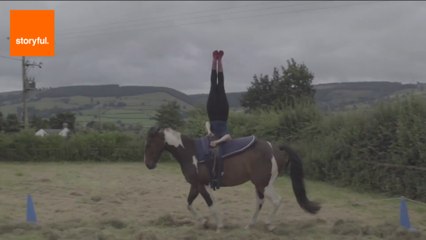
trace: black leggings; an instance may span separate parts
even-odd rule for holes
[[[224,87],[224,77],[223,72],[216,73],[216,70],[212,70],[211,75],[211,86],[207,102],[207,108],[208,116],[210,121],[227,121],[229,113],[229,106],[226,95]]]

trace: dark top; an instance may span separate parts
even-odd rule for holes
[[[227,126],[227,122],[225,121],[211,121],[210,124],[210,129],[211,131],[218,139],[229,133]]]

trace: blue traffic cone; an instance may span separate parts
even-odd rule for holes
[[[33,202],[31,195],[28,195],[27,198],[27,208],[26,217],[27,223],[36,223],[37,221],[37,219],[35,210]]]
[[[400,204],[400,225],[406,229],[407,230],[411,231],[415,231],[415,229],[411,227],[408,211],[406,200],[404,197],[401,197]]]

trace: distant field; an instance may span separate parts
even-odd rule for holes
[[[175,101],[180,105],[183,110],[191,110],[193,106],[165,92],[158,92],[134,96],[116,97],[90,97],[76,96],[67,98],[63,97],[59,98],[44,98],[39,101],[28,101],[28,108],[34,108],[41,111],[46,111],[59,108],[65,111],[71,111],[76,113],[76,120],[79,125],[83,126],[91,121],[111,122],[116,123],[119,121],[124,124],[141,124],[144,126],[152,126],[155,122],[152,118],[155,114],[158,108],[169,101]],[[17,108],[21,108],[23,104],[12,104],[14,105],[0,106],[0,111],[5,115],[12,113],[17,113]],[[87,109],[81,110],[74,110],[85,105],[89,105],[94,106]],[[117,106],[121,104],[124,106]]]
[[[331,186],[322,182],[306,181],[309,197],[322,203],[322,210],[316,215],[310,215],[301,210],[297,204],[288,177],[280,177],[276,184],[278,192],[285,200],[276,217],[277,228],[272,232],[266,230],[263,221],[272,209],[267,201],[259,217],[259,223],[251,230],[243,229],[253,212],[255,203],[253,187],[250,183],[231,188],[223,188],[215,192],[223,215],[226,228],[220,233],[215,233],[211,218],[207,229],[200,226],[194,221],[186,208],[186,199],[189,188],[175,163],[162,163],[154,170],[150,171],[141,163],[0,163],[0,240],[81,239],[133,239],[137,240],[176,239],[188,240],[207,239],[246,239],[250,240],[309,239],[347,240],[352,239],[425,239],[426,227],[426,206],[409,203],[408,207],[412,225],[420,232],[411,234],[398,228],[399,201],[382,195],[358,193],[347,189]],[[32,194],[38,218],[38,224],[34,226],[24,224],[25,220],[25,206],[27,194]],[[204,216],[208,216],[208,209],[200,196],[195,201],[195,206]]]

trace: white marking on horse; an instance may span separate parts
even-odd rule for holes
[[[164,131],[165,140],[167,144],[173,146],[177,148],[178,146],[182,146],[184,149],[184,146],[181,137],[181,133],[178,132],[170,128],[165,128]]]
[[[271,177],[268,184],[267,189],[270,186],[272,186],[274,182],[278,175],[278,169],[277,162],[274,155],[273,154],[272,144],[269,142],[267,142],[271,148],[272,153],[271,164],[272,164],[271,171]]]
[[[195,167],[197,175],[198,173],[198,161],[196,157],[194,155],[192,159],[194,161],[192,162]]]
[[[223,229],[223,224],[218,207],[216,205],[216,201],[212,193],[213,192],[209,185],[206,185],[205,187],[208,193],[209,194],[212,201],[212,205],[209,208],[211,213],[214,217],[217,225],[217,231],[219,231],[222,227]]]
[[[190,211],[194,218],[198,220],[200,223],[200,224],[204,225],[206,223],[207,219],[205,219],[196,211],[194,209],[192,205],[193,204],[187,206],[187,207],[189,211]]]
[[[264,199],[261,199],[256,191],[255,193],[256,197],[256,201],[255,212],[250,222],[245,228],[248,229],[252,226],[257,222],[258,215],[261,209],[264,202]]]
[[[270,215],[268,220],[267,222],[268,226],[272,221],[272,220],[281,204],[282,197],[277,194],[273,185],[273,184],[276,179],[278,175],[278,169],[277,162],[275,157],[272,152],[272,154],[271,161],[272,166],[271,169],[271,177],[267,186],[265,189],[265,196],[271,201],[274,206],[274,208]],[[273,149],[272,146],[270,142],[268,142],[269,146],[270,146],[273,153]],[[272,226],[267,227],[271,230],[272,230]]]

